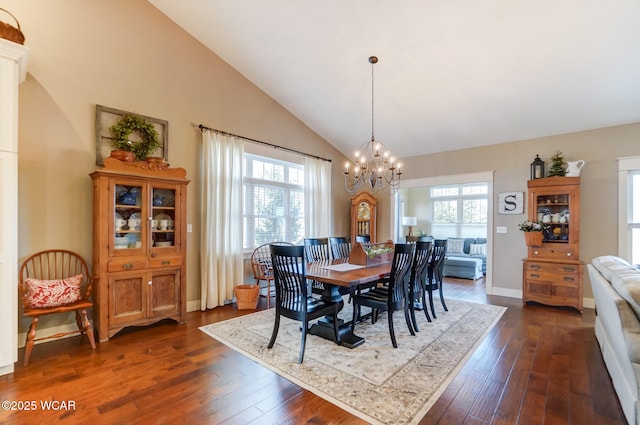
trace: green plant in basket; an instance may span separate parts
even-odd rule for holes
[[[389,247],[381,247],[377,248],[373,247],[370,247],[365,249],[366,254],[369,258],[373,258],[377,255],[389,253],[394,251],[394,249]]]

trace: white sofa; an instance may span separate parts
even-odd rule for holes
[[[595,334],[600,346],[604,360],[626,418],[629,424],[640,424],[640,412],[638,400],[640,373],[640,271],[621,258],[613,256],[602,256],[593,259],[587,266],[596,306]]]

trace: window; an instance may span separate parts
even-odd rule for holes
[[[640,265],[640,157],[620,158],[618,163],[619,177],[619,194],[618,198],[619,202],[619,237],[618,256],[627,260],[636,265]]]
[[[249,250],[262,244],[274,241],[282,241],[298,243],[304,238],[305,231],[304,224],[304,169],[303,165],[253,154],[245,153],[243,161],[243,248]]]
[[[486,237],[488,198],[488,183],[474,183],[470,184],[439,186],[432,187],[430,191],[433,218],[432,231],[433,236],[437,238],[456,237]]]

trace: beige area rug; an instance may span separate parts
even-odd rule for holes
[[[300,323],[282,317],[278,338],[272,350],[266,348],[274,323],[274,309],[267,310],[201,327],[202,331],[285,378],[372,424],[416,424],[423,417],[505,311],[504,307],[472,303],[447,299],[449,311],[445,312],[436,299],[438,318],[429,323],[421,311],[417,312],[420,330],[415,337],[409,334],[402,311],[393,315],[398,348],[393,348],[389,336],[386,312],[373,326],[370,321],[358,324],[354,333],[367,339],[364,344],[354,349],[345,348],[317,336],[308,335],[303,365],[297,363],[300,345]],[[339,316],[345,320],[350,320],[351,306],[347,303]]]

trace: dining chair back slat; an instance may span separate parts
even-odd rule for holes
[[[304,238],[304,251],[306,262],[327,261],[331,259],[329,244],[329,238]],[[311,289],[313,293],[321,295],[325,289],[323,283],[312,279],[311,284]]]
[[[348,237],[330,237],[329,242],[331,249],[331,254],[333,259],[348,258],[351,251],[351,245],[350,241]]]

